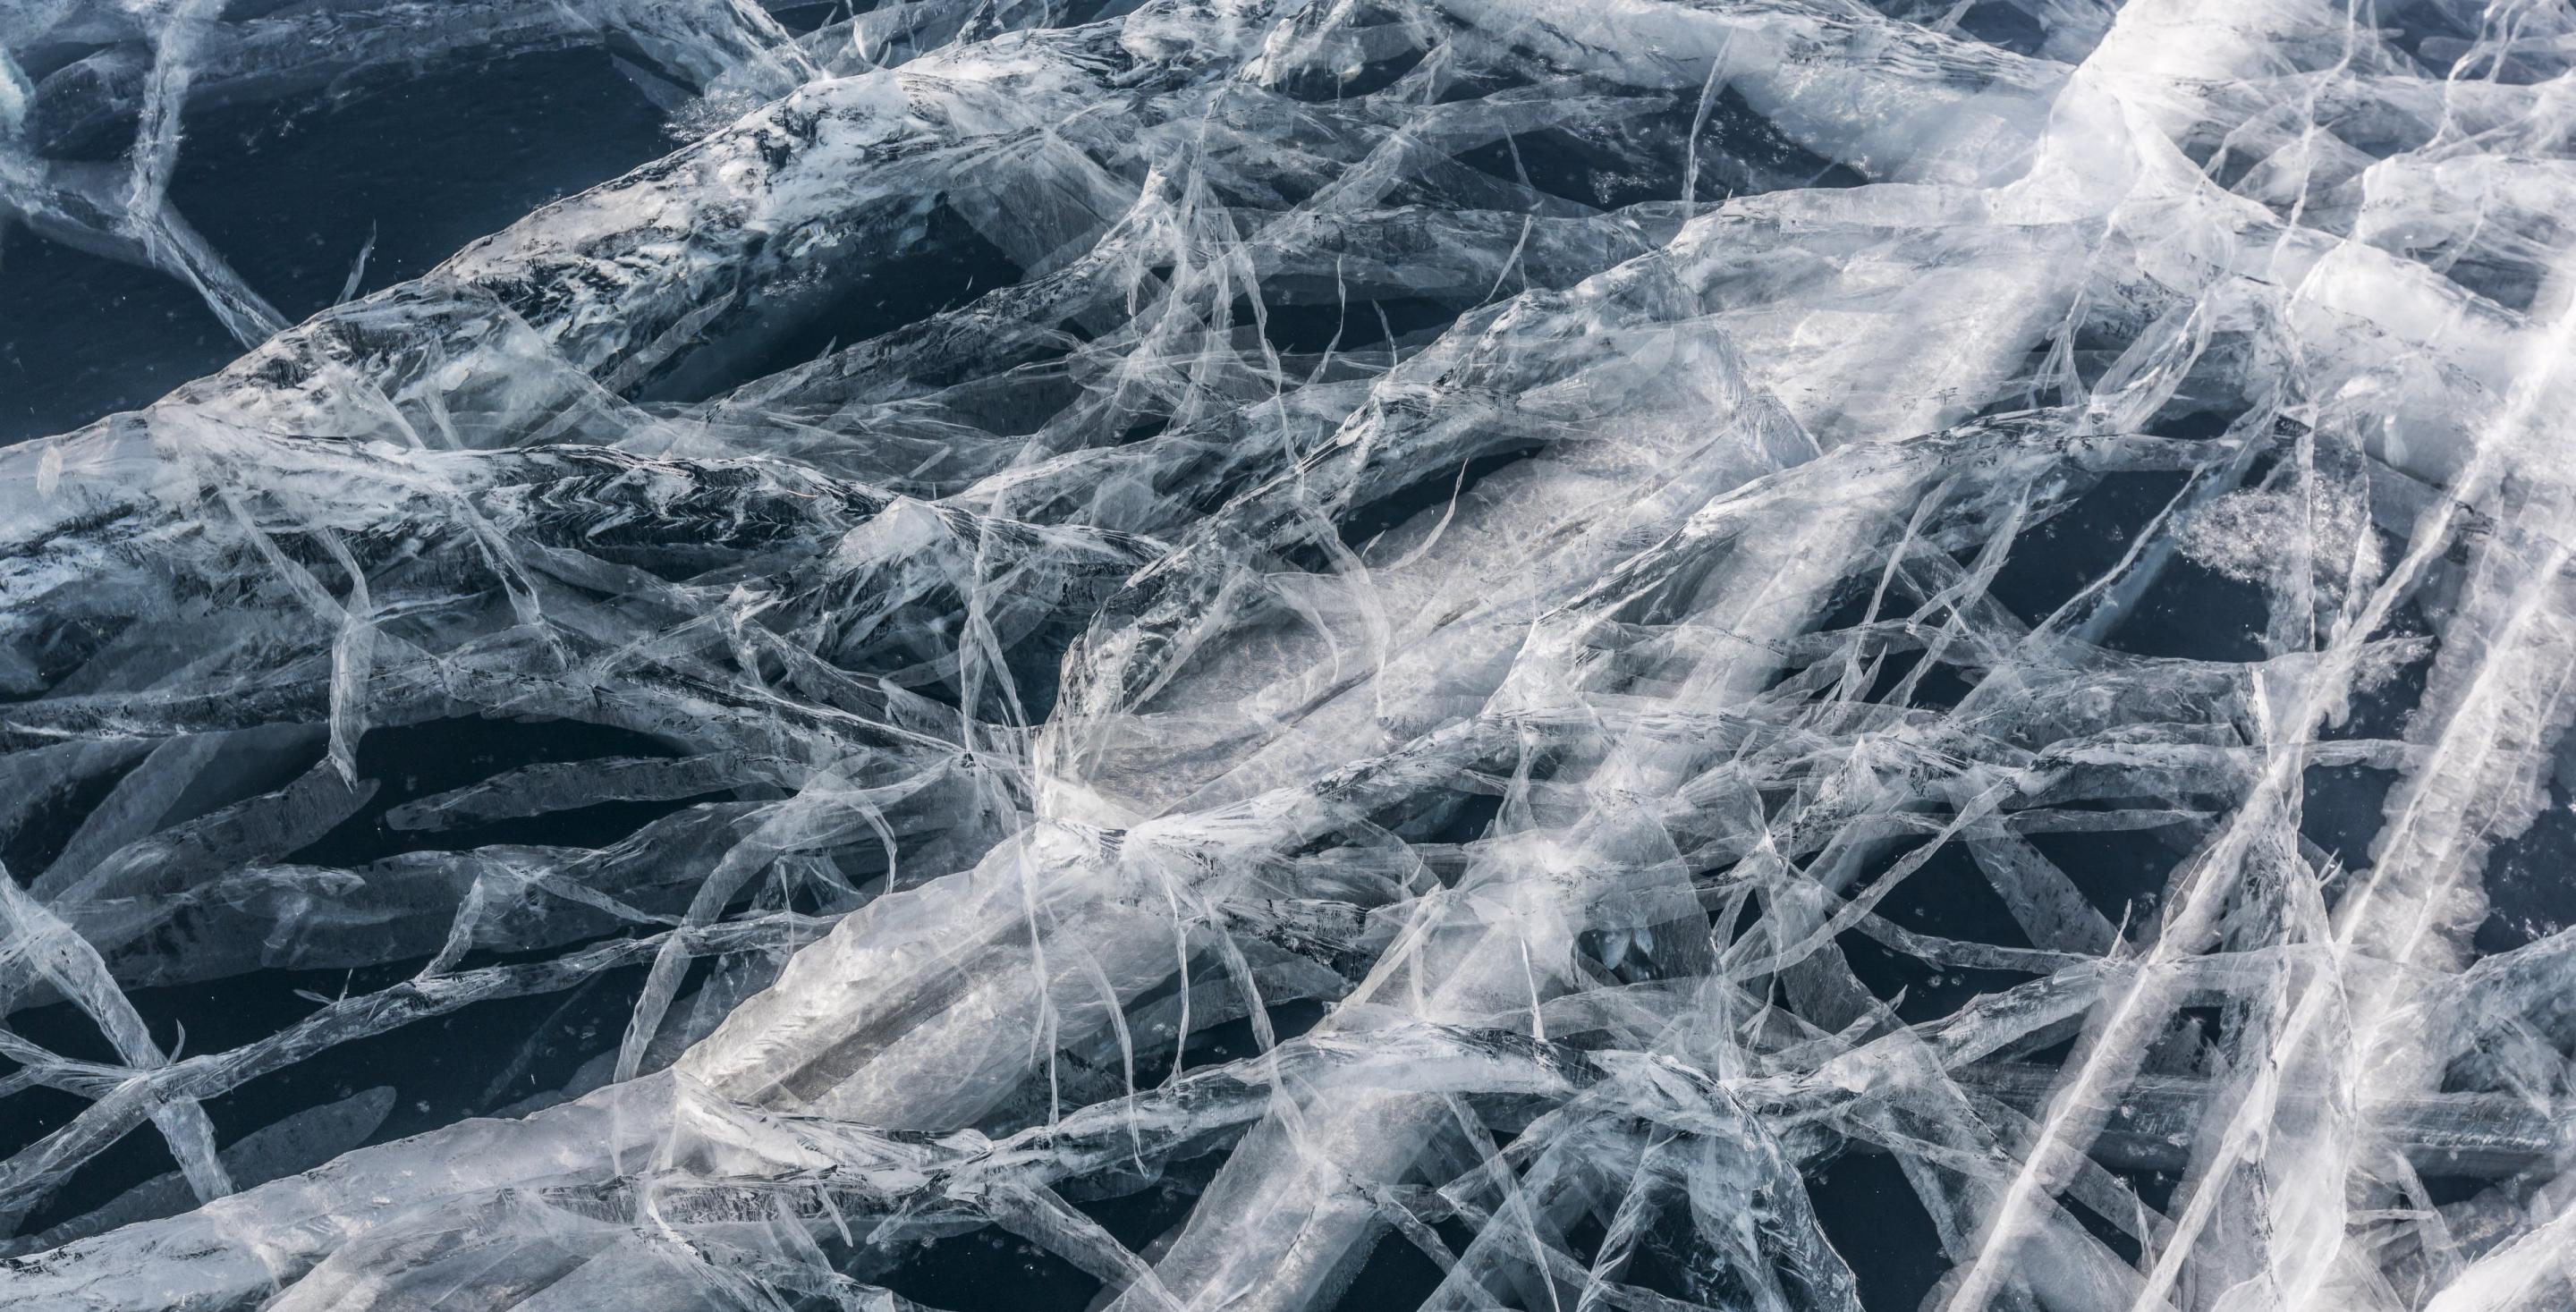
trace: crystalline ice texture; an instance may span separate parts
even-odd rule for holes
[[[1144,0],[1134,5],[894,2],[796,33],[751,3],[0,3],[0,219],[187,282],[250,353],[147,408],[0,453],[0,1101],[55,1098],[0,1163],[0,1305],[13,1309],[907,1309],[938,1241],[991,1228],[1050,1254],[1117,1312],[2350,1309],[2559,1309],[2576,1300],[2576,954],[2565,732],[2575,714],[2576,10],[2461,0]],[[672,155],[527,216],[415,279],[288,324],[168,202],[183,109],[387,84],[433,63],[602,46],[673,116]],[[398,1032],[543,997],[469,1107],[293,1076]],[[156,1017],[168,986],[265,996],[342,973],[252,1038],[194,1047]],[[500,724],[528,749],[442,756],[418,745]],[[1159,1189],[1175,1210],[1144,1234],[1099,1204]],[[1936,1279],[1885,1256],[1910,1226]]]

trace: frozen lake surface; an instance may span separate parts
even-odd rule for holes
[[[946,0],[762,8],[752,0],[0,0],[0,1307],[48,1312],[806,1312],[2543,1312],[2576,1300],[2576,9],[2552,0]]]

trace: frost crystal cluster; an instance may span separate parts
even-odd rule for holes
[[[2558,0],[930,0],[763,9],[747,0],[0,0],[0,214],[28,237],[175,278],[248,353],[150,405],[0,454],[0,1307],[331,1312],[1062,1309],[1066,1312],[2210,1312],[2567,1309],[2576,1295],[2576,444],[2576,8]],[[668,152],[362,296],[362,274],[299,325],[173,199],[202,115],[400,95],[418,79],[569,57],[613,64],[654,102]]]

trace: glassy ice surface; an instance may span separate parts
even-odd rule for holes
[[[2576,1307],[2576,166],[2576,9],[2554,0],[932,0],[761,8],[750,0],[0,0],[0,665],[0,1308],[524,1312],[859,1308],[1095,1312],[2214,1312]]]

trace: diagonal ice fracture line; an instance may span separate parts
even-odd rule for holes
[[[97,1024],[124,1062],[142,1077],[169,1061],[149,1035],[145,1021],[113,979],[94,948],[0,869],[0,960],[21,963],[48,980]],[[198,1101],[183,1099],[161,1103],[151,1115],[201,1202],[232,1193],[232,1185],[217,1155],[212,1125]],[[40,1199],[32,1190],[21,1190],[5,1201],[5,1211],[20,1216]]]

